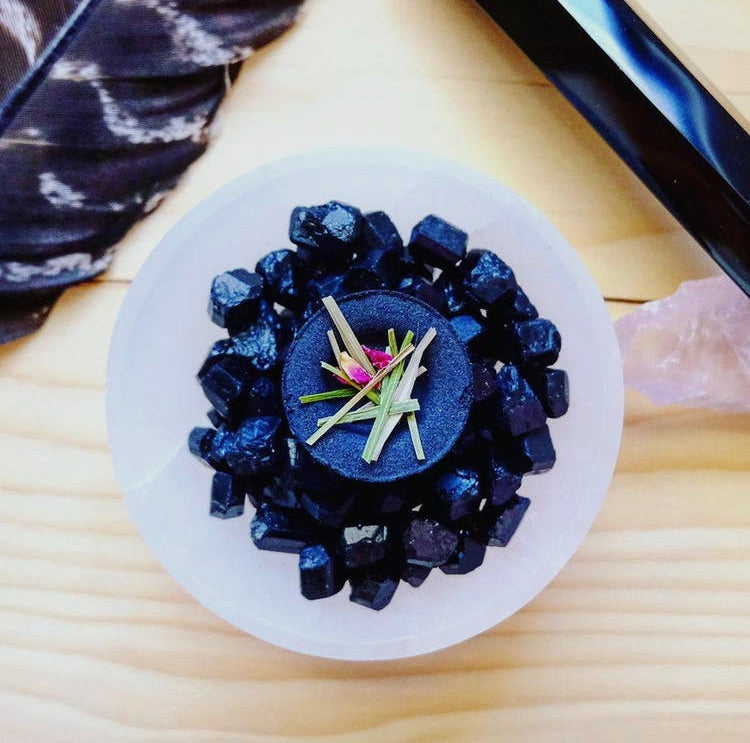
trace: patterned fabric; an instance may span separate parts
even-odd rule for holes
[[[4,95],[0,110],[0,344],[39,328],[62,288],[100,274],[111,263],[113,246],[137,220],[157,206],[188,165],[205,150],[214,115],[240,64],[252,51],[277,36],[292,23],[301,0],[0,0],[0,89]]]

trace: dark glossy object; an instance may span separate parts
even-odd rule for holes
[[[237,430],[232,444],[227,451],[226,459],[229,466],[235,474],[244,476],[258,474],[269,470],[276,462],[278,454],[277,441],[281,421],[280,417],[270,417],[247,418]]]
[[[488,545],[504,547],[508,544],[518,528],[531,502],[528,498],[516,495],[512,498],[500,509],[490,506],[483,513],[485,531],[484,536]]]
[[[415,515],[410,521],[404,533],[403,543],[405,557],[407,561],[413,564],[429,567],[437,567],[446,563],[455,551],[459,540],[457,534],[446,526],[435,520]]]
[[[281,353],[281,345],[277,336],[278,316],[273,317],[269,316],[260,317],[255,321],[244,327],[244,330],[233,337],[233,353],[246,359],[257,372],[268,372],[279,364]]]
[[[445,311],[446,315],[455,315],[460,314],[470,309],[469,305],[469,301],[463,288],[463,282],[462,277],[457,271],[446,269],[440,275],[435,282],[435,287],[443,296]]]
[[[345,279],[345,274],[328,274],[322,277],[311,280],[307,285],[308,303],[310,310],[308,317],[322,307],[322,299],[328,296],[333,296],[336,300],[346,294],[347,290],[344,283]]]
[[[467,468],[453,468],[439,476],[436,483],[437,508],[444,517],[451,521],[456,521],[473,513],[478,510],[481,499],[479,475],[474,470]]]
[[[211,443],[211,450],[207,462],[215,469],[221,471],[225,471],[229,469],[227,458],[229,452],[234,445],[235,439],[234,433],[226,426],[222,425],[216,430]]]
[[[362,240],[369,249],[381,251],[401,251],[403,243],[396,227],[388,215],[382,211],[366,213],[363,218],[361,233]]]
[[[548,427],[544,427],[534,430],[514,439],[513,463],[515,468],[524,473],[539,474],[549,470],[555,465],[556,455]]]
[[[402,279],[397,288],[401,292],[425,302],[433,307],[439,312],[443,312],[445,308],[444,299],[440,291],[435,287],[431,281],[422,276],[409,274]]]
[[[346,567],[352,569],[361,568],[383,560],[387,554],[389,530],[386,525],[360,525],[346,527],[342,532],[339,547],[339,553]]]
[[[304,491],[311,491],[315,493],[332,493],[342,488],[342,479],[322,466],[308,454],[295,437],[285,437],[281,443],[280,448],[280,466],[282,474],[289,486]]]
[[[257,548],[273,551],[292,553],[299,553],[310,541],[315,539],[318,532],[314,524],[302,511],[290,511],[266,504],[261,504],[251,522],[250,527],[250,536]]]
[[[497,385],[498,395],[495,401],[495,423],[501,432],[516,436],[538,428],[544,425],[546,418],[542,405],[527,382],[521,375],[519,370],[514,364],[505,364],[497,374]]]
[[[214,323],[223,328],[249,321],[257,309],[264,290],[264,279],[256,273],[251,273],[244,269],[236,269],[216,276],[212,283],[208,307],[209,315]]]
[[[212,408],[207,411],[206,415],[209,420],[214,427],[218,427],[226,422],[225,419],[214,409]]]
[[[226,419],[230,419],[241,410],[244,400],[246,389],[252,377],[252,371],[245,360],[232,356],[225,356],[203,367],[199,375],[199,380],[205,396],[214,408]]]
[[[252,417],[261,416],[277,415],[281,413],[279,396],[277,384],[267,377],[259,375],[249,379],[245,389],[245,399],[243,407],[244,414]]]
[[[203,427],[194,427],[191,431],[188,438],[188,448],[191,453],[209,466],[212,466],[208,461],[210,457],[212,444],[215,434],[214,429]]]
[[[468,236],[465,232],[435,215],[428,215],[413,228],[411,235],[409,247],[412,254],[418,259],[428,265],[440,268],[449,268],[463,259],[466,254]]]
[[[360,211],[354,207],[337,201],[331,201],[323,205],[294,209],[290,224],[290,239],[298,246],[303,257],[309,260],[312,266],[328,269],[344,266],[353,256],[356,243],[360,235],[362,216]]]
[[[467,347],[472,352],[477,352],[481,350],[485,341],[485,329],[480,317],[472,314],[459,314],[449,318],[449,322],[457,334],[459,338]]]
[[[500,343],[499,347],[495,349],[502,360],[511,361],[527,366],[547,366],[553,364],[558,358],[561,346],[561,337],[556,327],[550,320],[540,318],[530,320],[511,322],[498,332],[497,336]]]
[[[263,500],[284,508],[288,508],[292,509],[301,507],[296,490],[288,485],[286,481],[279,477],[273,477],[264,484],[261,490],[261,495]]]
[[[546,369],[527,374],[527,379],[535,393],[540,400],[548,417],[553,418],[561,417],[567,412],[569,405],[569,380],[566,372],[561,369]]]
[[[514,471],[508,460],[507,456],[498,451],[493,451],[488,458],[487,467],[488,497],[491,504],[495,506],[501,506],[516,494],[522,483],[522,475]]]
[[[354,498],[351,493],[328,493],[302,492],[299,498],[301,507],[315,520],[330,527],[337,528],[343,524],[352,506]]]
[[[533,319],[539,316],[536,308],[522,289],[523,288],[517,286],[514,292],[512,300],[509,305],[501,308],[500,313],[504,319],[524,320]],[[492,319],[492,312],[489,317]]]
[[[746,293],[750,294],[750,135],[670,50],[624,0],[529,0],[523,3],[510,3],[503,0],[479,0],[486,11],[541,69],[703,247]]]
[[[310,600],[326,598],[336,594],[343,586],[343,580],[340,579],[333,555],[322,545],[312,545],[302,549],[299,554],[300,589],[303,596]]]
[[[305,273],[298,264],[297,256],[294,251],[287,249],[281,249],[266,254],[256,265],[255,270],[258,275],[262,276],[265,282],[265,288],[266,294],[271,301],[277,302],[285,307],[296,308],[304,304],[306,300],[305,286],[307,279]]]
[[[496,394],[497,390],[496,383],[496,372],[494,368],[494,361],[491,359],[484,359],[472,364],[473,383],[472,388],[473,401],[475,405],[483,403]]]
[[[244,508],[245,493],[240,483],[233,477],[226,473],[218,472],[213,475],[211,492],[210,515],[222,519],[238,517],[243,514]]]
[[[432,568],[427,566],[417,565],[407,562],[402,565],[401,575],[401,579],[413,587],[417,588],[422,585],[431,572]]]
[[[463,287],[466,293],[470,297],[481,307],[486,310],[512,303],[516,286],[516,281],[513,271],[493,252],[488,250],[472,249],[461,264],[461,271],[463,275]]]
[[[460,542],[453,556],[444,565],[440,566],[440,570],[447,574],[458,575],[466,574],[476,569],[482,565],[486,551],[486,545],[477,534],[463,529],[459,534]]]
[[[355,576],[350,579],[351,587],[350,600],[367,608],[379,611],[386,607],[390,602],[398,587],[398,580],[382,569],[365,572],[363,575]]]
[[[379,250],[369,250],[352,264],[345,274],[344,286],[348,291],[353,292],[384,288],[391,288],[396,282],[397,275],[396,270],[396,253]]]

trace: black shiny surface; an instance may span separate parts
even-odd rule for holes
[[[478,0],[482,6],[605,139],[699,243],[745,292],[750,295],[750,135],[662,42],[653,30],[622,0],[527,0],[521,4],[500,0]]]

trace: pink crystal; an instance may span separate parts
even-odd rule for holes
[[[677,404],[696,407],[708,407],[732,411],[750,411],[750,299],[726,276],[682,283],[676,293],[662,300],[647,303],[618,320],[616,327],[623,363],[625,384],[643,393],[657,404]]]
[[[389,353],[369,348],[362,344],[362,348],[372,363],[376,370],[379,370],[386,367],[393,359],[392,355]]]

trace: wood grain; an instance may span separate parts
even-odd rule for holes
[[[322,144],[376,142],[418,147],[464,161],[504,179],[548,213],[579,251],[607,296],[632,300],[667,294],[681,279],[708,271],[702,257],[655,202],[535,71],[468,1],[352,2],[318,0],[308,3],[298,28],[248,65],[224,113],[223,132],[167,204],[124,240],[116,265],[105,280],[67,292],[39,334],[0,349],[0,737],[2,743],[131,743],[266,743],[298,739],[313,741],[559,741],[738,742],[750,738],[750,416],[654,407],[637,394],[628,394],[623,445],[610,493],[589,537],[568,566],[540,596],[515,616],[481,636],[435,655],[388,663],[342,663],[299,656],[241,634],[198,605],[156,563],[131,524],[113,478],[104,425],[104,371],[112,325],[130,279],[165,230],[208,192],[260,161]],[[741,108],[750,98],[747,75],[750,41],[740,28],[750,17],[746,0],[717,0],[709,8],[696,0],[651,0],[641,3]],[[633,308],[632,302],[609,302],[613,317]]]

